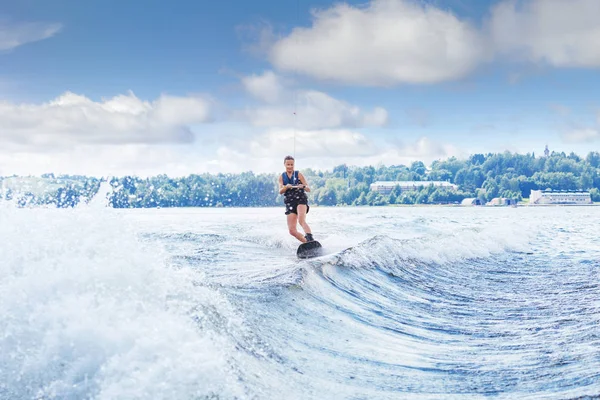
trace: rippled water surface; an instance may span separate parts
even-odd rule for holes
[[[0,212],[0,399],[391,399],[406,398],[425,399],[466,398],[570,399],[600,396],[600,248],[598,236],[599,207],[530,207],[508,208],[457,207],[311,208],[307,221],[327,254],[311,260],[297,260],[295,253],[298,242],[288,234],[283,208],[113,210],[100,207],[83,207],[73,210],[4,208]]]

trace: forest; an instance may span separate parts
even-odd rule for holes
[[[546,189],[557,191],[585,190],[590,192],[593,202],[600,201],[600,152],[590,152],[585,158],[574,153],[554,152],[545,157],[532,154],[504,153],[472,154],[468,159],[449,158],[435,161],[429,166],[418,160],[409,165],[373,166],[364,167],[341,165],[326,171],[302,169],[312,189],[308,196],[310,204],[329,206],[380,206],[398,204],[455,204],[468,197],[477,197],[486,202],[496,197],[506,197],[521,200],[528,198],[531,190]],[[256,174],[249,171],[238,174],[193,174],[185,177],[171,178],[165,175],[143,178],[132,176],[112,177],[109,182],[112,188],[108,201],[111,206],[118,208],[178,207],[266,207],[283,205],[282,196],[278,194],[277,181],[279,174]],[[35,192],[16,185],[22,177],[0,177],[3,199],[14,201],[20,206],[51,205],[62,208],[75,206],[81,202],[88,202],[98,191],[103,178],[47,174],[40,176],[46,190]],[[370,184],[377,181],[423,181],[420,190],[403,192],[398,186],[387,196],[370,190]],[[457,191],[428,186],[428,181],[446,181],[458,185]]]

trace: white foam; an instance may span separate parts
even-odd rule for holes
[[[111,177],[107,177],[107,178],[101,181],[98,191],[89,199],[87,203],[87,207],[94,208],[101,208],[109,206],[109,197],[113,191],[113,188],[110,183]],[[80,205],[83,203],[79,203]]]
[[[234,325],[236,317],[225,299],[217,291],[193,286],[191,271],[169,269],[158,249],[145,247],[137,239],[134,232],[110,209],[103,213],[81,209],[4,209],[0,209],[0,299],[0,383],[0,398],[50,398],[77,399],[95,395],[99,399],[128,398],[174,399],[214,394],[239,396],[242,389],[227,361],[234,345],[207,324],[201,330],[191,317],[204,318],[201,306],[211,308]]]

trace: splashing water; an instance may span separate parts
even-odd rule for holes
[[[307,221],[328,255],[302,262],[294,256],[298,243],[288,234],[282,209],[178,209],[118,210],[93,204],[72,209],[0,209],[0,355],[0,398],[118,399],[289,398],[293,399],[500,398],[566,399],[600,394],[600,265],[595,223],[600,215],[598,207],[516,208],[389,207],[381,208],[312,208]]]

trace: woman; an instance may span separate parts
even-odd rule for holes
[[[298,171],[294,171],[295,159],[291,156],[284,157],[284,165],[286,170],[279,178],[279,193],[284,195],[284,201],[286,208],[287,222],[289,233],[303,243],[314,241],[310,228],[306,222],[306,216],[309,211],[308,200],[306,193],[311,191],[304,176]],[[304,237],[297,229],[298,222],[301,225],[305,233]]]

